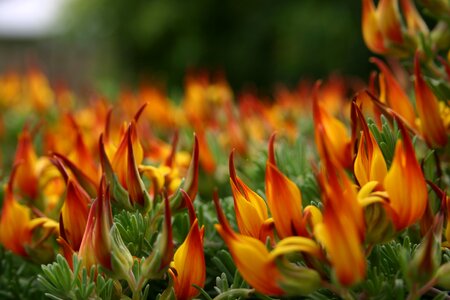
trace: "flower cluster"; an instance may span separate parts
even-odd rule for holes
[[[142,86],[138,92],[122,92],[112,108],[104,98],[97,96],[83,102],[67,88],[54,88],[41,72],[34,69],[24,76],[12,73],[0,76],[0,139],[7,145],[11,119],[27,120],[19,134],[15,155],[9,155],[5,146],[2,167],[11,171],[1,179],[5,182],[0,220],[0,245],[16,255],[35,264],[48,264],[38,280],[51,298],[163,299],[224,298],[315,296],[319,297],[366,298],[394,294],[415,299],[450,288],[450,204],[447,190],[449,185],[450,81],[450,37],[448,33],[450,5],[445,1],[423,1],[423,5],[437,22],[431,30],[411,0],[380,0],[376,7],[372,0],[362,0],[362,26],[364,39],[369,49],[387,57],[386,61],[376,57],[370,59],[380,71],[371,75],[367,85],[338,77],[313,84],[301,82],[295,91],[280,87],[270,102],[246,91],[236,96],[223,78],[212,79],[205,75],[187,76],[183,99],[176,104],[154,86]]]

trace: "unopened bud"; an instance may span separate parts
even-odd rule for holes
[[[278,282],[280,286],[288,295],[305,296],[317,290],[320,286],[321,279],[319,273],[315,270],[304,267],[301,267],[289,262],[285,262],[277,265],[283,276],[282,282]]]
[[[374,203],[367,206],[364,211],[364,215],[366,224],[366,242],[374,244],[379,243],[387,242],[393,238],[396,232],[394,226],[392,222],[381,203]]]
[[[133,258],[130,252],[124,243],[122,239],[119,231],[114,224],[110,231],[112,251],[111,249],[112,268],[114,272],[117,277],[123,279],[127,278],[129,271],[133,265]]]

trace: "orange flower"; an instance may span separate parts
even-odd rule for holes
[[[328,150],[331,155],[334,162],[341,165],[345,168],[352,166],[351,149],[351,139],[348,135],[347,130],[342,122],[330,115],[322,106],[319,102],[317,95],[319,83],[317,83],[313,93],[314,93],[313,108],[313,113],[315,128],[315,138],[317,147],[320,157],[323,157]]]
[[[359,107],[358,107],[354,101],[352,107],[363,129],[359,143],[358,150],[354,164],[354,174],[360,186],[364,186],[367,182],[374,181],[383,182],[384,179],[387,173],[387,167],[382,153],[375,139],[370,131]]]
[[[436,97],[427,85],[421,74],[419,52],[416,52],[414,63],[415,79],[415,90],[417,111],[421,122],[420,127],[425,140],[430,147],[444,147],[447,143],[448,138],[447,135],[447,131],[439,111],[439,102]]]
[[[402,88],[398,82],[392,74],[387,66],[379,58],[372,57],[371,62],[375,63],[381,71],[383,75],[383,80],[380,76],[380,81],[384,80],[384,84],[380,84],[380,94],[385,95],[386,101],[389,106],[398,114],[402,117],[409,127],[415,128],[415,123],[416,117],[414,109],[407,95]]]
[[[75,251],[79,250],[86,226],[89,210],[88,206],[91,202],[91,198],[87,193],[80,185],[77,180],[68,174],[61,161],[56,157],[51,160],[59,169],[66,183],[66,197],[60,215],[60,232],[61,236],[71,247]]]
[[[413,35],[417,33],[418,32],[425,34],[425,35],[429,33],[429,29],[424,21],[421,17],[416,8],[413,1],[409,0],[400,0],[403,11],[403,12],[408,30],[409,33]]]
[[[119,145],[112,157],[111,163],[114,170],[118,177],[119,181],[123,187],[127,189],[129,166],[128,162],[129,140],[131,140],[132,147],[131,148],[133,152],[131,155],[134,155],[135,162],[138,166],[142,162],[143,158],[143,150],[138,138],[136,127],[136,123],[132,122],[128,127],[124,135],[123,135]]]
[[[270,253],[265,245],[261,240],[248,236],[235,233],[230,226],[220,206],[217,192],[214,196],[214,201],[220,224],[215,225],[216,229],[222,237],[227,245],[240,273],[247,282],[259,292],[268,295],[282,295],[293,291],[297,294],[308,294],[315,290],[319,285],[320,277],[314,270],[306,268],[297,268],[293,276],[292,271],[293,263],[287,262],[288,266],[284,265],[286,260],[276,261],[283,256],[295,252],[304,252],[316,258],[322,258],[322,254],[319,246],[312,240],[308,238],[295,236],[286,238],[280,241]],[[301,284],[298,280],[302,280]]]
[[[16,185],[22,195],[27,197],[32,200],[36,199],[38,195],[38,177],[36,171],[37,158],[32,142],[31,136],[26,125],[19,137],[17,149],[15,154],[14,163],[17,167],[16,180],[15,178]]]
[[[78,255],[82,260],[84,266],[89,270],[92,265],[100,264],[105,268],[112,271],[111,254],[111,244],[110,231],[113,221],[111,208],[109,187],[106,183],[105,177],[103,176],[99,186],[98,195],[92,204],[89,213],[85,230]]]
[[[381,31],[384,37],[390,42],[401,44],[403,41],[401,21],[398,5],[398,0],[380,0],[378,4],[377,12],[378,16],[378,22]]]
[[[83,137],[78,126],[75,130],[76,132],[76,138],[74,148],[72,152],[68,155],[68,159],[69,159],[83,171],[92,182],[98,182],[99,177],[99,173],[91,153],[84,142]]]
[[[326,156],[324,161],[325,165],[325,173],[319,178],[322,186],[322,197],[324,205],[323,223],[317,224],[314,228],[314,233],[317,239],[324,245],[332,265],[336,273],[337,278],[342,285],[349,286],[354,284],[360,281],[364,278],[366,269],[366,261],[362,246],[364,238],[364,234],[365,228],[362,208],[358,202],[356,192],[352,184],[341,168],[333,165],[330,159]]]
[[[274,260],[270,259],[269,252],[261,241],[252,237],[238,234],[233,231],[225,217],[216,196],[214,200],[220,224],[215,225],[216,229],[225,241],[240,273],[247,282],[259,292],[269,295],[282,295],[284,293],[279,284],[282,276],[277,267]]]
[[[273,134],[270,139],[269,143],[268,158],[266,165],[266,195],[268,204],[274,221],[275,227],[280,238],[284,238],[290,236],[295,236],[299,235],[304,236],[308,235],[303,221],[302,212],[302,199],[300,191],[296,184],[287,178],[277,167],[275,159],[274,146],[275,134]]]
[[[121,186],[128,192],[129,199],[132,204],[137,204],[141,207],[148,208],[150,203],[150,199],[140,176],[138,168],[138,164],[143,161],[143,150],[138,138],[136,130],[136,124],[133,120],[124,134],[117,151],[114,153],[112,163],[106,162],[105,149],[102,136],[100,140],[100,148],[103,168],[107,167],[108,169],[104,172],[111,172],[110,167],[113,169]],[[113,176],[112,174],[107,176]]]
[[[425,211],[428,199],[426,183],[419,164],[416,158],[413,146],[404,126],[401,121],[398,122],[404,141],[398,140],[395,148],[395,152],[392,164],[383,182],[384,188],[388,194],[390,200],[387,211],[394,223],[397,230],[399,231],[411,225],[420,219]]]
[[[182,244],[176,251],[174,255],[174,259],[172,265],[176,272],[170,271],[170,273],[174,281],[175,294],[177,295],[177,299],[191,299],[200,293],[193,285],[194,284],[203,288],[205,282],[206,270],[203,248],[203,241],[204,227],[199,229],[198,221],[196,217],[185,240]]]
[[[233,196],[237,222],[240,232],[245,235],[251,236],[255,238],[260,239],[265,242],[266,238],[261,230],[262,230],[265,222],[268,218],[267,206],[264,200],[256,193],[249,188],[236,174],[234,163],[234,150],[230,156],[229,162],[230,180]]]
[[[373,0],[362,0],[362,31],[364,40],[368,48],[373,52],[379,54],[383,54],[387,52],[387,50],[384,44],[384,40],[382,32],[378,23],[378,19],[377,12],[374,5]]]
[[[33,233],[34,230],[39,227],[43,227],[47,232],[43,235],[48,237],[53,231],[57,231],[58,226],[56,222],[50,219],[43,217],[31,219],[31,212],[29,208],[19,203],[14,199],[13,190],[13,181],[17,175],[18,167],[15,165],[12,172],[7,186],[6,187],[4,196],[3,205],[0,221],[0,243],[2,244],[8,249],[18,255],[28,257],[28,253],[27,249],[33,247],[32,243]]]
[[[393,49],[391,45],[402,45],[404,41],[402,30],[401,18],[398,6],[398,0],[380,0],[376,9],[373,0],[362,0],[362,27],[363,37],[368,48],[372,51],[378,54],[384,54]]]

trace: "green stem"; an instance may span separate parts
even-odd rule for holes
[[[417,291],[417,297],[419,297],[423,295],[429,291],[429,290],[433,288],[433,287],[436,283],[438,278],[434,277],[423,286]]]
[[[254,293],[255,291],[254,289],[250,289],[242,288],[240,289],[232,289],[220,294],[213,299],[214,300],[221,300],[228,299],[228,297],[232,297],[235,298],[240,297],[244,297],[246,298],[250,296],[250,294]]]

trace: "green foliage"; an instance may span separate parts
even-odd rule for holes
[[[5,300],[14,299],[45,299],[44,293],[40,289],[36,276],[39,271],[39,267],[38,266],[19,257],[4,249],[3,246],[0,246],[0,298]]]
[[[138,257],[147,257],[151,251],[153,243],[157,236],[157,232],[151,232],[150,227],[149,216],[144,216],[138,211],[131,212],[124,210],[114,215],[114,220],[124,243],[127,247],[132,255]]]
[[[320,191],[311,167],[311,161],[315,154],[314,155],[313,143],[308,143],[306,136],[300,133],[295,142],[291,143],[285,140],[280,140],[276,145],[276,158],[279,169],[299,186],[302,194],[303,206],[309,205],[312,201],[316,201],[320,200]]]
[[[400,136],[400,132],[397,124],[394,120],[393,124],[393,128],[391,128],[388,121],[385,116],[381,115],[381,122],[382,126],[380,131],[378,127],[374,121],[370,119],[367,121],[368,125],[382,152],[388,168],[389,168],[392,162],[394,156],[396,143]]]
[[[404,277],[407,276],[407,267],[408,263],[418,245],[411,243],[407,236],[401,244],[398,240],[394,240],[388,243],[380,245],[375,245],[368,259],[369,264],[367,268],[368,271],[367,278],[358,289],[362,289],[363,293],[375,299],[405,299],[408,287]]]
[[[47,297],[55,300],[64,299],[82,300],[87,299],[102,299],[104,300],[113,299],[114,291],[113,279],[104,278],[101,274],[97,274],[98,270],[93,266],[89,272],[82,265],[77,255],[73,255],[73,272],[68,263],[63,256],[58,255],[55,262],[52,264],[42,266],[43,273],[38,275],[38,280]]]

